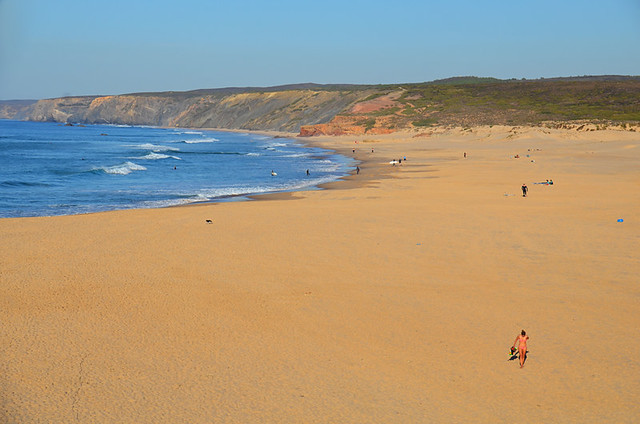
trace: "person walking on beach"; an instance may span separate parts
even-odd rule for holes
[[[523,183],[522,187],[523,197],[526,197],[527,196],[528,188],[525,183],[524,185]]]
[[[527,341],[530,337],[526,335],[524,328],[516,338],[513,345],[514,349],[518,343],[518,350],[519,356],[520,368],[523,368],[526,356],[527,348]]]
[[[359,175],[360,169],[357,165],[356,169],[357,175],[358,173]]]

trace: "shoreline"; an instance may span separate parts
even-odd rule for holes
[[[168,421],[209,422],[507,422],[526,416],[533,422],[633,422],[639,414],[640,343],[629,339],[623,355],[612,355],[611,348],[640,324],[639,264],[640,198],[634,195],[640,181],[640,133],[607,131],[580,133],[546,129],[478,128],[417,137],[412,133],[378,136],[313,138],[310,144],[347,153],[363,160],[360,173],[332,183],[330,189],[259,196],[266,201],[191,204],[186,207],[124,210],[70,216],[0,219],[0,375],[2,380],[0,422],[159,422]],[[521,328],[531,337],[524,369],[506,353]],[[519,387],[518,402],[504,396],[505,380]],[[527,198],[519,194],[523,181],[530,185]],[[388,160],[406,156],[402,165],[391,166]],[[534,184],[552,177],[554,186]]]
[[[419,138],[426,135],[471,135],[475,132],[490,133],[495,126],[494,132],[506,132],[513,134],[532,132],[550,133],[554,131],[558,133],[565,133],[567,137],[578,136],[592,131],[603,132],[613,132],[630,133],[635,131],[627,129],[623,126],[612,126],[602,129],[588,121],[581,121],[573,123],[557,122],[556,128],[540,125],[485,125],[468,128],[445,126],[437,126],[411,130],[407,129],[388,134],[326,135],[304,137],[296,133],[271,130],[261,130],[159,126],[155,128],[195,130],[218,132],[243,133],[269,136],[275,139],[282,138],[288,139],[307,147],[318,147],[342,156],[354,159],[357,164],[361,164],[365,167],[374,166],[377,170],[376,175],[380,174],[385,167],[382,163],[370,156],[364,155],[355,156],[351,150],[355,146],[358,151],[362,150],[362,145],[347,146],[347,139],[365,144],[372,139],[378,139]],[[56,215],[21,217],[0,217],[0,219],[27,218],[46,218],[62,216],[88,215],[130,210],[149,209],[180,208],[210,204],[227,203],[225,199],[238,197],[246,199],[241,201],[250,201],[297,198],[299,193],[311,190],[327,190],[357,188],[376,180],[369,176],[355,179],[355,171],[351,171],[334,181],[311,186],[307,189],[299,189],[262,193],[233,195],[209,200],[152,208],[138,208],[118,209],[69,215]],[[388,171],[380,175],[387,176]],[[373,143],[382,142],[378,140]]]
[[[300,184],[305,186],[289,189],[282,189],[282,191],[278,191],[237,194],[220,196],[207,200],[198,200],[186,203],[179,203],[162,206],[144,207],[128,207],[124,206],[120,208],[105,210],[101,210],[90,212],[80,212],[49,215],[17,216],[12,216],[0,217],[0,219],[15,218],[30,218],[83,215],[123,210],[150,209],[155,209],[170,208],[212,203],[223,203],[231,201],[242,201],[257,200],[262,196],[272,196],[280,194],[293,193],[301,191],[323,189],[323,185],[328,183],[310,183],[300,180]],[[299,148],[313,148],[311,144],[306,143],[302,140],[294,133],[271,131],[239,130],[212,128],[181,128],[179,130],[199,131],[215,133],[216,132],[226,132],[240,134],[249,134],[267,136],[274,140],[281,139],[286,139],[290,145]],[[345,165],[344,174],[336,179],[337,181],[350,175],[349,167]],[[334,150],[324,149],[326,153],[322,154],[328,156],[341,155]],[[138,128],[154,128],[172,130],[177,128],[162,126],[153,127],[145,126],[141,126]]]

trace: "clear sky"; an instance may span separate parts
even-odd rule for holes
[[[518,78],[611,74],[640,75],[640,0],[527,0],[490,1],[468,0],[367,0],[294,0],[0,0],[0,99],[33,99],[71,95],[113,94],[238,86],[266,86],[305,82],[328,83],[390,83],[419,82],[464,75]]]

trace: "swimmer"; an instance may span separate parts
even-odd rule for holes
[[[527,340],[530,338],[526,334],[525,330],[522,330],[520,335],[517,336],[514,342],[513,347],[515,348],[518,342],[518,350],[519,354],[520,368],[523,368],[527,350]]]

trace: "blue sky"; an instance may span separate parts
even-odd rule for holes
[[[237,86],[267,86],[302,82],[363,84],[417,82],[466,75],[518,78],[611,74],[640,75],[640,0],[590,1],[586,0],[490,1],[465,0],[419,1],[344,1],[156,0],[0,0],[0,99],[32,99],[73,95],[112,94]]]

